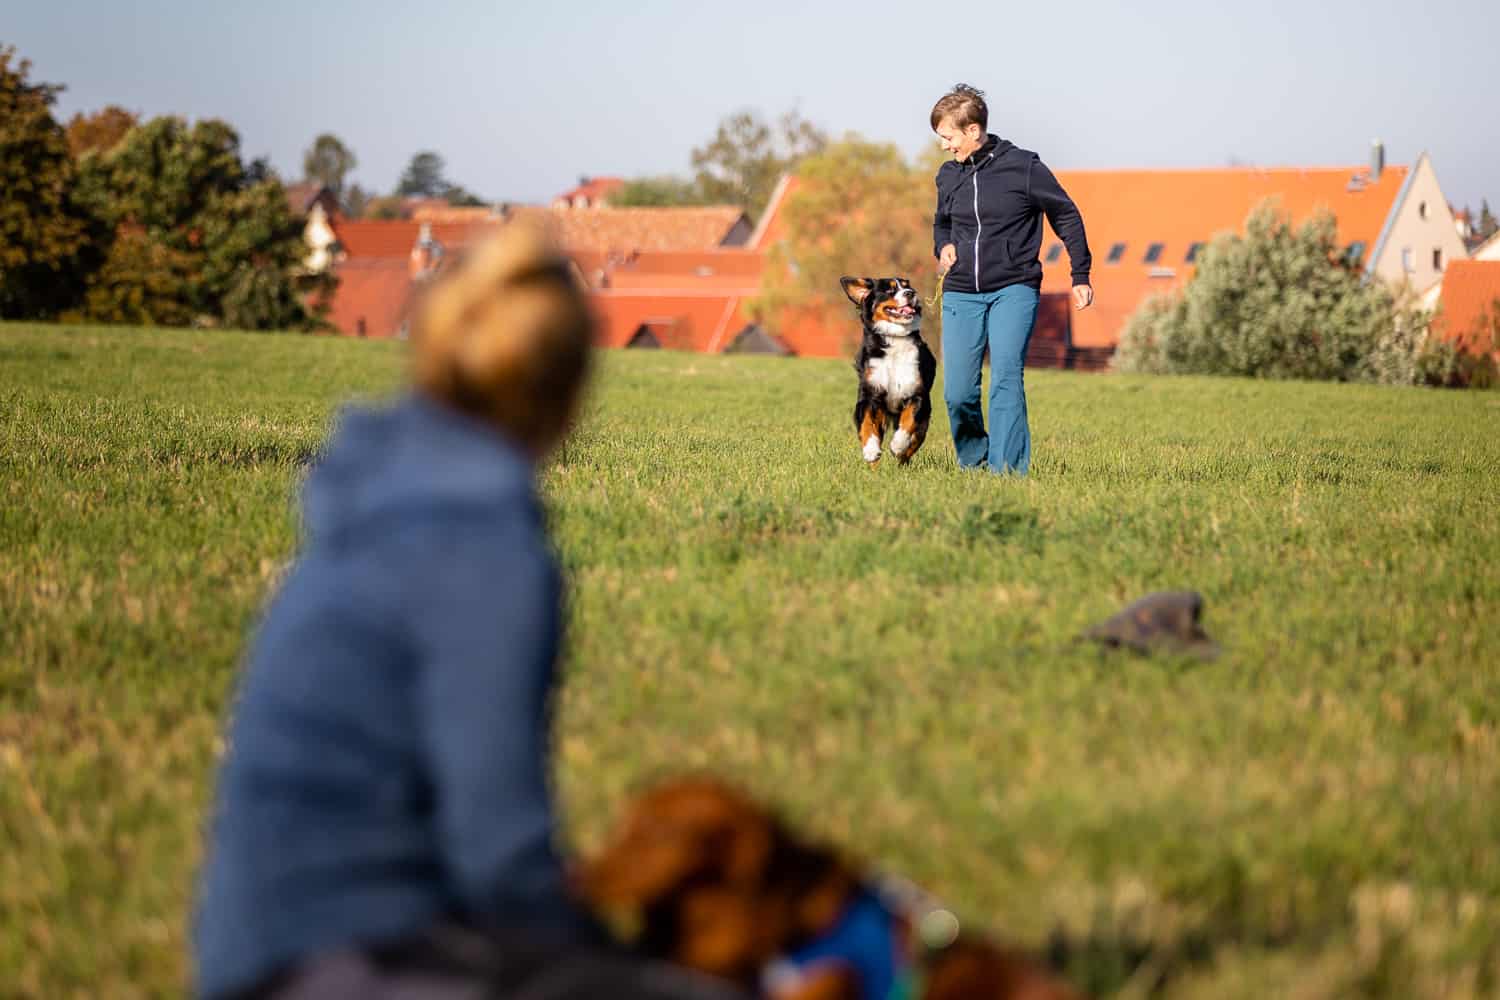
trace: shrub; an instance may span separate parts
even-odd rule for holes
[[[1400,384],[1466,384],[1473,379],[1469,364],[1454,347],[1429,333],[1429,315],[1400,298],[1385,284],[1367,279],[1339,246],[1333,216],[1325,211],[1296,228],[1273,201],[1259,205],[1248,218],[1244,234],[1221,234],[1203,250],[1195,277],[1180,293],[1148,299],[1129,320],[1115,357],[1116,370],[1152,373],[1189,373]]]

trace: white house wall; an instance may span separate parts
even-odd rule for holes
[[[1440,187],[1429,157],[1423,154],[1415,166],[1403,199],[1395,208],[1395,216],[1389,223],[1380,255],[1373,263],[1373,272],[1393,284],[1407,283],[1414,291],[1425,291],[1441,280],[1443,272],[1449,262],[1467,257],[1466,249],[1456,230],[1455,221]],[[1439,261],[1435,267],[1434,251],[1438,251]]]

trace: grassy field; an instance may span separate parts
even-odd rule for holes
[[[848,419],[854,378],[845,363],[644,353],[607,356],[580,433],[544,475],[573,597],[571,653],[560,719],[560,782],[575,842],[588,843],[635,781],[668,769],[712,767],[750,784],[808,827],[929,884],[969,919],[1036,946],[1049,942],[1076,981],[1106,995],[1187,997],[1500,995],[1500,393],[1031,372],[1034,476],[1023,482],[956,471],[943,417],[914,465],[865,470]],[[129,997],[185,993],[187,924],[211,766],[243,636],[295,541],[294,490],[341,400],[389,392],[401,373],[396,345],[283,336],[0,326],[0,995]],[[1073,641],[1079,631],[1145,591],[1197,587],[1224,655],[1214,664],[1105,654]]]

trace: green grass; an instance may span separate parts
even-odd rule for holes
[[[1034,475],[1023,482],[957,472],[942,415],[913,466],[864,469],[849,421],[854,377],[845,363],[649,354],[608,355],[580,431],[543,477],[572,591],[571,653],[560,717],[560,784],[575,842],[590,843],[634,782],[667,770],[710,767],[745,781],[804,825],[935,888],[968,919],[1035,946],[1054,939],[1071,976],[1104,995],[1185,997],[1497,995],[1500,983],[1500,394],[1222,380],[1029,373]],[[339,401],[389,392],[401,375],[399,346],[314,337],[0,326],[0,995],[179,995],[188,987],[187,923],[212,763],[242,639],[295,541],[294,490]],[[1188,586],[1206,595],[1206,626],[1226,651],[1214,664],[1102,654],[1073,637],[1144,591]]]

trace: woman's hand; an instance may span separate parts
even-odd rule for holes
[[[1084,310],[1090,306],[1094,297],[1093,289],[1090,285],[1085,284],[1072,286],[1072,295],[1076,310]]]
[[[945,272],[951,269],[954,265],[956,261],[956,249],[955,245],[950,243],[946,245],[941,249],[938,261],[939,272]]]

